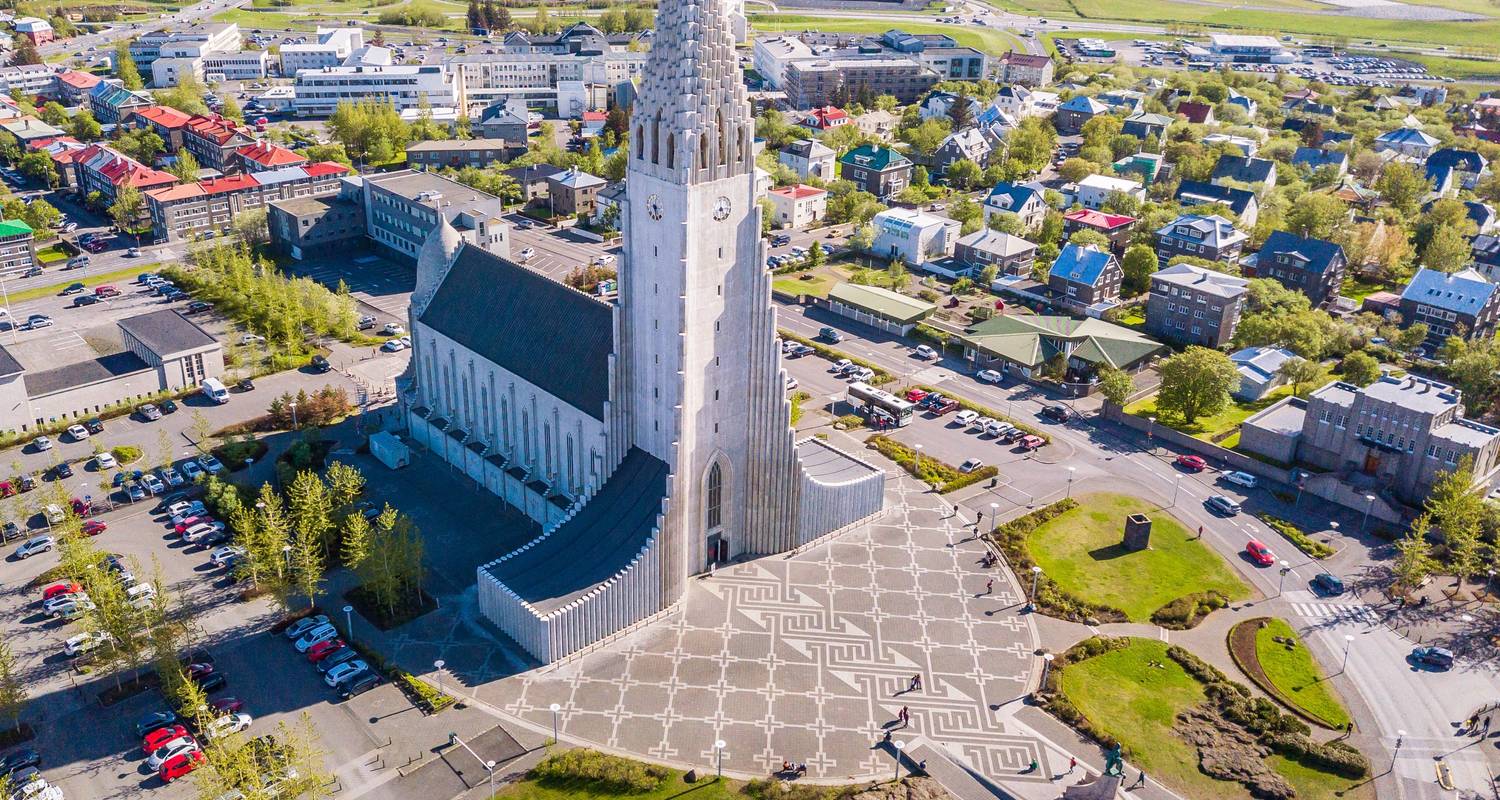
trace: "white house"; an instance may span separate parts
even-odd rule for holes
[[[1097,210],[1101,208],[1112,193],[1118,192],[1135,198],[1143,202],[1146,200],[1146,191],[1142,184],[1134,180],[1100,175],[1091,175],[1079,181],[1076,197],[1078,203],[1087,208]]]
[[[804,139],[792,143],[783,148],[778,155],[778,162],[794,170],[802,179],[815,178],[827,181],[836,178],[836,155],[832,149],[814,139]]]
[[[767,195],[773,206],[774,224],[777,228],[801,229],[813,226],[826,215],[827,192],[819,188],[803,184],[771,189]]]
[[[961,223],[955,220],[930,215],[904,208],[893,208],[875,215],[871,221],[875,234],[870,251],[872,255],[889,259],[900,258],[909,265],[919,265],[930,259],[943,257],[952,253],[960,233]]]

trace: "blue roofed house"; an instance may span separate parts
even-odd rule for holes
[[[1488,164],[1487,160],[1477,152],[1450,148],[1443,148],[1432,153],[1426,160],[1426,176],[1432,184],[1434,193],[1443,196],[1455,195],[1461,190],[1473,190],[1487,170]]]
[[[1048,207],[1040,190],[1029,186],[1007,182],[1001,182],[992,189],[983,202],[983,210],[986,224],[992,215],[1004,212],[1016,214],[1028,229],[1033,229],[1040,225],[1045,217]]]
[[[1287,231],[1278,230],[1272,232],[1258,252],[1240,260],[1245,276],[1273,279],[1288,288],[1308,296],[1314,308],[1322,306],[1334,298],[1342,285],[1348,260],[1341,246],[1335,243],[1317,239],[1299,237]]]
[[[1283,348],[1262,347],[1248,347],[1232,353],[1229,357],[1241,376],[1240,387],[1233,392],[1234,396],[1245,401],[1253,401],[1261,399],[1268,393],[1285,382],[1279,371],[1284,363],[1298,356],[1291,351]]]
[[[1062,250],[1052,265],[1048,279],[1048,288],[1056,294],[1064,308],[1096,317],[1118,304],[1124,272],[1111,252],[1093,246],[1069,243]]]
[[[1391,151],[1424,161],[1433,153],[1439,143],[1438,139],[1416,128],[1405,127],[1386,132],[1375,138],[1374,145],[1377,151]]]
[[[1214,167],[1211,178],[1212,183],[1223,185],[1229,182],[1252,185],[1258,195],[1262,195],[1276,184],[1277,178],[1276,162],[1272,160],[1225,154],[1220,156]]]
[[[1292,157],[1291,162],[1294,166],[1305,167],[1311,172],[1315,172],[1322,167],[1329,166],[1333,167],[1336,175],[1341,177],[1347,172],[1348,162],[1348,156],[1345,152],[1303,146],[1297,148]]]
[[[1063,135],[1075,135],[1081,132],[1082,126],[1096,115],[1109,113],[1110,107],[1087,95],[1077,95],[1058,106],[1054,119],[1056,130]]]
[[[1399,308],[1404,328],[1421,322],[1428,325],[1428,343],[1435,347],[1449,336],[1462,334],[1467,339],[1487,339],[1495,334],[1497,316],[1500,312],[1500,297],[1496,285],[1472,268],[1449,274],[1423,267],[1419,269],[1400,296]]]
[[[1259,203],[1256,194],[1252,191],[1222,186],[1207,182],[1182,180],[1175,197],[1183,206],[1190,206],[1219,203],[1225,205],[1238,217],[1240,224],[1247,228],[1253,228],[1258,218]]]

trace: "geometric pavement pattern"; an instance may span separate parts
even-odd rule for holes
[[[524,672],[474,688],[475,696],[507,714],[550,728],[552,703],[561,705],[558,722],[567,737],[674,764],[712,765],[715,739],[725,740],[724,766],[733,771],[765,775],[786,760],[806,763],[812,777],[860,779],[890,773],[892,761],[874,746],[891,727],[897,740],[918,733],[961,754],[982,772],[1012,780],[1036,758],[1035,781],[1051,773],[1039,739],[1007,716],[1037,663],[1034,633],[1021,613],[1022,595],[999,568],[982,569],[983,545],[971,539],[972,530],[923,487],[903,476],[888,488],[887,510],[873,521],[804,552],[736,564],[694,581],[678,612],[558,665]],[[894,719],[903,705],[909,709],[910,725],[900,729]],[[912,675],[921,675],[922,689],[905,692]]]

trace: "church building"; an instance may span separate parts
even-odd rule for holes
[[[480,608],[488,618],[545,664],[676,606],[691,577],[733,559],[784,552],[839,532],[881,511],[885,472],[814,437],[798,441],[791,426],[754,184],[754,122],[737,63],[728,0],[665,0],[659,8],[656,36],[632,115],[618,306],[595,299],[512,262],[505,244],[484,249],[467,243],[444,217],[421,249],[410,313],[414,345],[413,366],[404,401],[413,438],[543,525],[538,538],[478,569]]]

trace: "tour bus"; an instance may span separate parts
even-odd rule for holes
[[[855,382],[848,385],[847,399],[851,404],[858,403],[866,407],[866,416],[873,421],[880,419],[895,427],[903,427],[912,423],[915,412],[916,405],[890,393],[861,382]]]
[[[203,380],[200,386],[201,393],[218,404],[227,404],[230,400],[230,396],[226,387],[219,379],[210,377]]]

